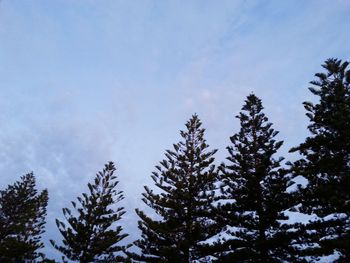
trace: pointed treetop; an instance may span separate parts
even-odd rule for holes
[[[257,113],[264,109],[263,108],[261,99],[257,97],[254,93],[252,93],[248,95],[245,101],[245,103],[242,108],[242,110],[247,110],[247,111],[251,110],[255,108]]]

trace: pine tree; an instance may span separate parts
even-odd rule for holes
[[[153,172],[152,178],[158,190],[154,191],[146,186],[143,195],[143,202],[157,213],[158,218],[147,216],[143,211],[135,209],[140,218],[139,227],[143,237],[134,244],[141,249],[142,255],[135,258],[144,262],[193,262],[198,259],[208,263],[208,258],[206,258],[208,246],[205,242],[213,233],[215,224],[210,220],[212,211],[211,206],[214,199],[214,192],[216,177],[214,162],[214,155],[216,150],[209,151],[204,135],[204,130],[197,115],[193,115],[186,125],[187,130],[179,132],[183,140],[173,146],[175,150],[167,150],[165,154],[166,159],[161,161],[159,166],[156,166],[156,172]]]
[[[303,102],[310,122],[308,129],[311,134],[305,141],[290,151],[300,153],[301,159],[293,163],[292,169],[295,175],[303,175],[308,181],[308,185],[301,193],[301,211],[310,214],[316,214],[319,218],[307,225],[302,241],[309,246],[307,253],[317,256],[329,255],[335,252],[342,254],[337,262],[350,262],[350,72],[347,68],[349,63],[336,59],[328,59],[323,66],[326,72],[316,74],[317,80],[310,82],[313,86],[308,89],[319,99],[315,104],[308,102]]]
[[[282,262],[289,259],[289,239],[285,228],[280,221],[288,219],[283,213],[289,206],[286,190],[288,179],[285,172],[281,167],[282,157],[275,160],[274,156],[283,143],[274,139],[278,132],[273,129],[268,119],[262,111],[263,107],[260,99],[251,93],[247,98],[241,112],[237,117],[240,121],[240,131],[231,137],[232,146],[227,147],[229,154],[227,163],[220,166],[223,198],[228,200],[218,207],[218,221],[226,228],[226,238],[221,245],[222,252],[218,262]]]
[[[44,247],[40,237],[44,232],[45,219],[48,200],[48,193],[46,189],[39,193],[36,186],[35,176],[31,173],[21,177],[21,180],[16,182],[12,185],[10,185],[4,190],[0,191],[0,262],[35,262],[37,259],[45,257],[39,250]]]
[[[63,213],[67,223],[56,219],[56,224],[63,237],[63,245],[57,245],[55,241],[51,240],[52,245],[63,254],[62,259],[65,263],[67,259],[83,263],[94,262],[122,262],[123,258],[115,253],[125,250],[123,246],[117,244],[128,235],[122,233],[122,227],[116,224],[122,217],[125,212],[123,207],[116,208],[116,204],[123,199],[123,192],[115,190],[118,183],[114,174],[116,169],[113,163],[109,162],[105,167],[102,172],[98,172],[93,182],[88,184],[89,193],[83,193],[81,197],[77,197],[78,203],[72,201],[73,208],[78,212],[74,214],[69,208],[63,208]]]

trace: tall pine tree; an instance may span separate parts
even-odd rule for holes
[[[222,252],[217,262],[259,262],[263,263],[274,262],[282,262],[290,259],[289,245],[290,241],[285,228],[280,221],[288,219],[282,212],[289,207],[286,189],[288,181],[285,172],[281,167],[282,158],[275,159],[274,156],[282,144],[282,141],[276,141],[275,136],[279,133],[272,128],[272,124],[262,111],[263,107],[260,99],[251,93],[247,98],[241,112],[237,117],[240,121],[240,131],[231,137],[232,146],[227,147],[229,154],[227,163],[222,165],[220,174],[222,185],[223,198],[229,200],[218,207],[219,222],[226,226],[226,239],[222,244]]]
[[[10,185],[4,190],[0,192],[0,262],[36,262],[36,260],[45,256],[38,251],[44,246],[41,240],[41,236],[44,232],[45,219],[48,200],[48,193],[46,189],[39,193],[36,186],[35,176],[31,173],[21,177],[21,180],[16,182],[12,185]]]
[[[73,208],[77,211],[77,215],[67,208],[63,208],[63,213],[67,222],[65,223],[57,219],[56,222],[58,228],[63,237],[63,245],[57,245],[55,241],[51,240],[52,245],[63,254],[62,259],[65,263],[67,259],[83,263],[94,262],[120,262],[125,261],[121,256],[114,254],[124,250],[123,246],[117,244],[128,235],[122,233],[122,227],[116,224],[122,217],[125,212],[123,207],[116,207],[117,203],[123,199],[123,192],[116,189],[118,182],[114,173],[116,169],[113,163],[109,162],[105,167],[102,172],[98,172],[93,182],[88,184],[89,193],[83,193],[81,197],[77,197],[78,203],[72,202]]]
[[[147,206],[154,210],[158,218],[148,216],[142,211],[137,209],[136,211],[141,220],[139,222],[139,228],[142,232],[141,239],[134,243],[141,249],[142,255],[135,258],[144,262],[171,262],[186,263],[201,260],[208,261],[205,241],[214,234],[214,224],[210,219],[212,210],[211,205],[214,199],[214,192],[216,177],[215,168],[213,164],[216,150],[208,150],[208,145],[204,137],[204,130],[197,115],[193,115],[191,119],[186,123],[186,131],[180,131],[183,140],[173,146],[175,150],[167,150],[165,154],[166,159],[161,161],[159,166],[156,166],[156,172],[153,172],[152,178],[157,189],[155,192],[146,186],[143,200]]]
[[[295,175],[303,175],[308,181],[308,186],[301,193],[302,213],[315,214],[320,218],[307,226],[303,242],[310,248],[306,250],[310,255],[321,256],[332,254],[336,252],[342,254],[337,262],[350,262],[350,71],[347,67],[349,63],[336,59],[328,59],[323,66],[326,72],[316,74],[317,79],[311,82],[313,86],[308,89],[318,98],[317,103],[303,102],[310,122],[308,128],[311,134],[305,141],[290,151],[300,153],[301,159],[293,163],[292,169]]]

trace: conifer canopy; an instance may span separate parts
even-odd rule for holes
[[[191,119],[186,123],[186,130],[180,132],[182,141],[173,145],[174,150],[167,150],[165,154],[166,158],[160,162],[152,176],[156,189],[153,190],[146,186],[143,195],[143,202],[156,214],[151,217],[139,209],[135,210],[140,218],[139,227],[142,233],[141,239],[134,243],[141,249],[142,255],[134,258],[143,262],[173,262],[186,263],[198,260],[206,260],[208,245],[204,242],[215,233],[215,226],[210,219],[213,215],[211,205],[214,200],[214,193],[216,178],[215,166],[213,166],[215,150],[208,150],[209,146],[204,138],[204,130],[197,115],[193,115]]]
[[[48,191],[44,190],[39,193],[36,187],[36,181],[33,172],[23,176],[20,180],[9,186],[4,190],[0,191],[0,262],[34,262],[39,258],[43,259],[44,255],[39,250],[44,247],[41,237],[45,229],[45,219],[48,200]]]
[[[51,240],[53,246],[65,256],[61,256],[64,262],[67,259],[83,263],[96,262],[118,262],[123,261],[123,258],[115,253],[124,251],[124,247],[119,245],[119,242],[127,236],[127,234],[122,234],[122,227],[117,223],[122,217],[125,212],[123,207],[116,207],[116,204],[123,199],[123,192],[116,189],[118,182],[114,173],[116,169],[113,162],[109,162],[102,171],[97,173],[93,182],[88,184],[89,193],[83,193],[81,197],[77,197],[78,202],[72,201],[72,207],[77,211],[73,212],[67,208],[63,208],[63,212],[66,222],[56,219],[56,223],[59,230],[63,237],[63,245],[58,245],[55,241]]]
[[[218,207],[218,221],[222,224],[227,236],[222,244],[221,253],[217,262],[282,262],[290,258],[288,233],[280,221],[288,219],[282,212],[289,207],[286,189],[288,181],[285,171],[281,167],[282,157],[275,159],[275,155],[283,143],[275,139],[278,132],[273,129],[268,119],[262,111],[263,107],[260,99],[252,93],[247,98],[241,112],[237,117],[240,122],[240,131],[231,137],[231,145],[227,147],[229,155],[225,164],[220,166],[220,179],[223,198],[229,200]]]

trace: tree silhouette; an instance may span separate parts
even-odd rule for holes
[[[214,199],[214,192],[216,177],[215,168],[213,163],[216,150],[208,151],[208,145],[204,138],[204,130],[197,115],[193,115],[191,119],[186,123],[186,131],[181,131],[182,141],[173,145],[174,151],[167,150],[165,154],[166,159],[161,161],[159,166],[155,166],[157,171],[153,173],[152,178],[157,188],[157,193],[146,186],[143,200],[157,215],[157,219],[149,217],[139,209],[135,210],[140,218],[139,227],[142,233],[141,239],[134,243],[141,249],[142,255],[134,258],[144,262],[193,262],[200,259],[206,261],[208,245],[203,243],[214,234],[215,227],[211,219],[211,205]]]
[[[31,173],[21,177],[21,180],[16,182],[12,185],[10,185],[4,190],[0,191],[0,262],[35,262],[37,259],[45,257],[39,250],[44,247],[40,237],[44,232],[45,219],[48,200],[48,193],[46,189],[39,193],[36,186],[35,176]]]
[[[302,175],[308,180],[308,186],[301,193],[301,211],[310,214],[316,214],[319,218],[308,225],[302,237],[302,243],[308,245],[307,254],[316,256],[329,255],[336,252],[342,254],[337,262],[350,262],[350,135],[350,72],[347,68],[350,63],[335,59],[328,59],[323,66],[326,72],[316,74],[317,80],[310,82],[313,86],[308,89],[320,100],[316,103],[304,102],[304,106],[307,112],[306,114],[310,122],[308,128],[311,134],[304,142],[290,151],[299,152],[302,157],[293,163],[292,168],[295,176]]]
[[[63,245],[57,245],[55,241],[51,240],[52,245],[63,254],[62,258],[63,262],[67,259],[84,263],[93,262],[119,262],[124,260],[121,256],[114,254],[123,250],[123,246],[117,244],[128,235],[122,233],[122,227],[116,224],[122,217],[125,212],[123,207],[115,207],[117,203],[123,199],[123,192],[115,189],[118,183],[114,174],[116,169],[113,163],[109,162],[105,167],[102,172],[98,172],[93,182],[88,184],[89,193],[83,193],[81,197],[77,197],[78,203],[72,202],[73,207],[76,211],[78,215],[74,215],[71,210],[67,208],[63,208],[63,213],[67,222],[56,219],[56,223],[59,230],[63,237]]]
[[[275,136],[279,133],[272,128],[272,124],[262,111],[263,107],[260,99],[251,93],[247,98],[241,112],[237,117],[240,121],[240,131],[231,137],[232,146],[227,147],[229,154],[227,158],[228,162],[220,167],[223,197],[229,201],[218,207],[218,217],[228,236],[222,243],[221,253],[218,262],[282,262],[290,259],[290,239],[286,230],[280,221],[288,218],[282,212],[289,207],[288,198],[286,191],[288,180],[285,172],[281,167],[282,158],[277,159],[273,157],[282,145],[282,141],[276,141]]]

